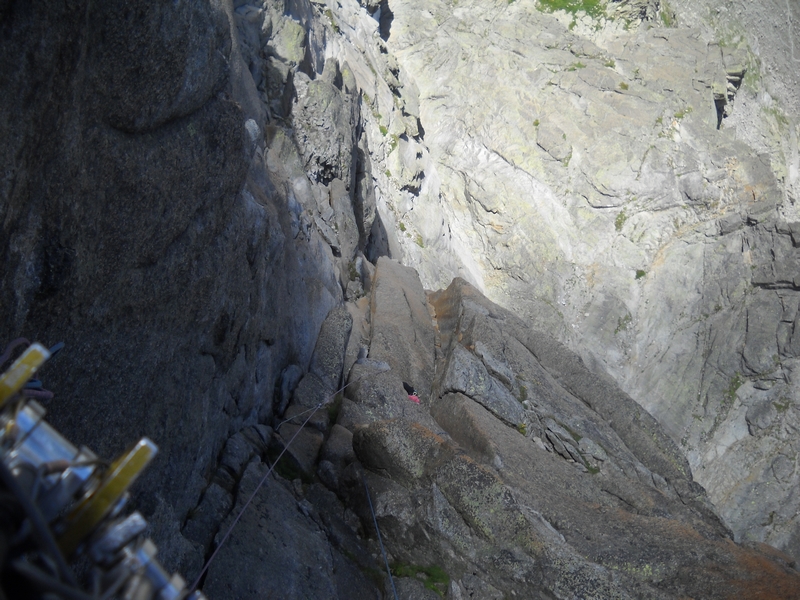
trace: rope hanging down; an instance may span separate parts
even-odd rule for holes
[[[366,374],[346,384],[328,396],[313,408],[308,416],[289,441],[257,485],[242,508],[226,531],[220,542],[203,567],[201,571],[189,589],[190,593],[195,590],[218,553],[249,506],[274,469],[301,431],[319,409],[326,405],[349,386],[369,376],[390,370],[389,365],[380,361],[369,361],[380,369],[373,373]],[[358,363],[361,363],[364,359],[360,357]]]
[[[192,585],[189,591],[194,591],[202,578],[210,566],[215,557],[230,535],[236,525],[259,491],[278,463],[302,429],[308,422],[318,409],[324,405],[321,403],[316,406],[314,411],[308,416],[301,426],[281,452],[277,458],[269,468],[267,472],[259,482],[250,496],[229,527],[218,545]]]
[[[364,484],[366,495],[371,513],[376,532],[388,575],[390,580],[395,600],[399,600],[388,561],[387,554],[385,550],[375,514],[366,480],[362,473],[362,480]]]

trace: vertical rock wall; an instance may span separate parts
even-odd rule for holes
[[[0,3],[0,254],[0,341],[21,335],[69,347],[42,375],[57,397],[48,407],[51,420],[74,440],[111,457],[141,434],[153,437],[163,451],[143,482],[138,504],[153,523],[166,565],[194,575],[230,512],[264,469],[261,461],[285,446],[296,424],[278,425],[334,393],[341,365],[322,350],[346,340],[345,371],[370,338],[363,296],[371,291],[372,262],[388,254],[419,270],[424,287],[445,287],[456,274],[569,344],[598,370],[608,370],[663,425],[740,539],[766,541],[798,554],[798,478],[797,307],[797,152],[796,81],[781,72],[794,63],[792,5],[775,39],[765,39],[784,5],[770,2],[771,12],[709,10],[705,3],[621,2],[601,22],[580,13],[542,13],[532,0],[507,3],[394,0],[316,4],[305,0],[213,1],[152,6],[144,2]],[[355,535],[354,517],[317,483],[311,495],[288,485],[263,500],[316,539],[330,577],[324,594],[373,594],[374,585],[355,575],[350,589],[341,574],[373,564]],[[348,433],[326,414],[313,422],[293,466],[337,489],[342,465],[353,460]],[[521,408],[487,393],[482,398],[511,421]],[[380,386],[364,386],[365,410],[376,410],[387,392]],[[297,595],[318,593],[311,578],[292,572]],[[237,593],[219,569],[209,583],[223,594]],[[347,553],[326,554],[326,538],[347,540]],[[689,29],[681,25],[696,15],[712,25]],[[355,301],[347,310],[329,311],[345,298]]]
[[[77,444],[85,444],[110,459],[139,436],[149,435],[162,449],[138,488],[137,506],[153,524],[165,565],[195,574],[220,521],[206,533],[178,533],[188,514],[197,506],[216,474],[219,456],[230,435],[272,421],[285,371],[306,371],[322,322],[352,282],[351,294],[361,293],[352,261],[366,247],[375,206],[356,193],[356,174],[368,169],[358,157],[358,102],[351,76],[334,61],[326,64],[323,53],[326,28],[317,9],[307,2],[256,5],[212,1],[167,3],[115,2],[3,3],[0,13],[0,208],[2,269],[0,273],[0,341],[22,336],[49,344],[64,340],[68,347],[42,374],[56,398],[47,405],[49,419]]]
[[[665,427],[740,538],[768,541],[797,554],[799,451],[796,441],[800,405],[794,373],[797,356],[786,341],[795,329],[797,287],[791,274],[798,253],[789,238],[798,218],[797,83],[793,45],[799,24],[792,3],[613,2],[589,12],[548,11],[552,3],[520,0],[511,3],[392,0],[390,26],[362,46],[379,48],[373,71],[395,92],[386,103],[378,87],[364,116],[373,156],[378,205],[385,222],[395,222],[401,260],[419,270],[426,288],[442,287],[459,274],[497,301],[568,344],[598,371],[607,371]],[[346,3],[332,9],[344,36],[354,39],[364,20]],[[384,11],[368,5],[376,29]],[[404,111],[419,116],[417,127],[409,127]]]

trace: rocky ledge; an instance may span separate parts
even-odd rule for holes
[[[383,257],[367,285],[370,297],[331,312],[321,332],[311,369],[298,382],[263,457],[288,449],[275,469],[294,481],[273,477],[260,491],[209,571],[204,590],[212,597],[256,598],[275,593],[289,597],[392,597],[373,523],[376,518],[400,598],[794,598],[800,586],[800,576],[792,559],[763,544],[737,545],[692,475],[685,458],[655,420],[610,379],[591,372],[577,355],[492,302],[459,278],[445,290],[426,294],[415,271]],[[238,451],[235,470],[243,471],[236,506],[240,507],[268,468],[258,457],[243,465],[252,452]],[[219,510],[213,486],[206,493],[207,514]],[[346,373],[344,393],[337,394],[339,368]],[[415,403],[402,384],[412,386],[422,401]],[[308,419],[309,407],[325,405]],[[221,493],[227,511],[232,497]]]

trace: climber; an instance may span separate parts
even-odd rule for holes
[[[418,404],[420,403],[420,398],[419,400],[418,394],[415,390],[409,383],[403,382],[403,386],[407,394],[408,394],[409,400]]]

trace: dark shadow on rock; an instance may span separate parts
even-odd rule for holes
[[[380,13],[379,26],[381,38],[385,41],[389,40],[391,27],[393,19],[393,13],[390,8],[388,0],[384,0],[380,6]]]
[[[362,251],[366,249],[370,239],[373,225],[377,215],[375,200],[374,184],[372,178],[372,169],[367,144],[367,135],[362,135],[357,146],[354,146],[355,154],[355,170],[354,183],[352,187],[353,197],[353,208],[359,235],[359,242],[358,246]]]
[[[324,36],[318,22],[317,12],[312,3],[305,0],[288,0],[284,3],[284,14],[299,22],[306,32],[306,41],[303,60],[297,67],[313,80],[322,72],[325,60],[324,54]]]
[[[253,125],[243,112],[226,62],[232,55],[230,25],[226,13],[207,1],[152,4],[140,10],[128,2],[112,0],[78,11],[56,2],[0,2],[0,63],[4,74],[0,79],[0,179],[0,342],[24,336],[49,345],[64,340],[68,350],[42,372],[46,384],[57,396],[48,407],[48,421],[70,440],[110,460],[140,436],[149,436],[161,450],[138,484],[133,503],[148,520],[163,564],[176,564],[189,541],[171,533],[197,503],[208,482],[204,470],[214,463],[223,442],[246,423],[271,420],[274,384],[287,363],[307,364],[322,320],[339,297],[328,256],[292,227],[286,181],[300,171],[299,157],[273,133],[263,151],[275,157],[271,172],[262,160],[251,161]]]
[[[304,57],[302,61],[298,66],[298,70],[304,73],[312,80],[316,79],[318,74],[314,67],[314,57],[311,50],[310,45],[306,44],[304,53]]]
[[[715,98],[715,106],[717,117],[717,124],[716,128],[720,130],[722,121],[725,115],[724,113],[726,104],[726,99],[719,99]]]
[[[373,264],[377,264],[378,258],[385,256],[392,259],[388,234],[379,212],[376,214],[364,253],[367,259]]]
[[[418,137],[417,135],[418,142],[423,140],[425,135],[425,131],[420,119],[418,117],[417,120]]]

